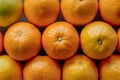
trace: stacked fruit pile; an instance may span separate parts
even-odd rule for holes
[[[62,0],[0,0],[0,25],[1,29],[0,34],[0,80],[120,80],[120,53],[119,55],[120,49],[120,28],[119,30],[120,22],[120,0]],[[25,14],[24,19],[20,20],[23,13]],[[98,15],[100,11],[101,16]]]

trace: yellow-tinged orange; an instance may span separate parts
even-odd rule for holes
[[[1,55],[0,58],[0,80],[22,80],[22,66],[20,62],[13,59],[7,55]]]
[[[58,16],[60,11],[59,0],[25,0],[24,3],[24,7],[25,15],[28,20],[29,21],[34,24],[41,27],[45,27],[54,22],[56,21],[54,20],[56,20]]]
[[[114,50],[116,49],[117,43],[117,35],[115,31],[112,27],[112,26],[104,22],[100,21],[96,21],[94,22],[93,22],[85,26],[82,30],[80,36],[80,41],[83,52],[88,56],[95,59],[103,59],[108,57],[113,54]]]
[[[108,58],[101,61],[99,67],[100,76],[100,80],[120,80],[120,55],[117,55],[115,54],[113,55]]]
[[[21,8],[23,8],[22,4],[22,0],[0,0],[0,27],[9,27],[9,25],[10,25],[17,21],[21,18],[23,9]]]
[[[84,55],[76,55],[72,57],[65,61],[65,64],[64,62],[62,73],[63,71],[62,76],[62,80],[98,80],[98,72],[96,64],[91,59]]]
[[[47,54],[51,57],[55,59],[62,60],[66,59],[74,55],[76,52],[78,48],[79,44],[79,36],[77,30],[70,24],[66,22],[60,21],[62,22],[56,22],[48,26],[43,33],[42,38],[43,47]]]
[[[61,5],[61,10],[62,14],[66,21],[67,21],[72,24],[77,25],[79,26],[84,25],[92,21],[95,17],[97,13],[98,9],[98,0],[62,0]]]
[[[101,16],[103,19],[105,21],[113,25],[120,25],[120,0],[99,0],[99,4]]]
[[[23,71],[24,80],[61,80],[61,73],[60,66],[56,60],[54,60],[51,58],[47,56],[36,56],[35,58],[31,59],[26,63],[24,68]]]
[[[13,24],[6,32],[4,38],[4,45],[5,49],[8,54],[8,55],[17,60],[26,60],[38,54],[39,51],[41,47],[41,34],[39,30],[33,25],[27,22],[20,22]]]

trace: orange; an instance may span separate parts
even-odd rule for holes
[[[20,19],[22,15],[22,0],[0,0],[0,27],[7,27]]]
[[[3,50],[3,45],[4,43],[2,31],[0,31],[0,52],[4,51]]]
[[[117,33],[118,42],[117,49],[119,53],[120,51],[120,29],[119,27]]]
[[[47,56],[37,56],[34,58],[29,60],[26,64],[23,70],[23,72],[24,80],[61,80],[60,77],[61,79],[61,75],[60,66],[57,61],[52,59]]]
[[[112,54],[116,48],[117,44],[117,35],[115,31],[112,27],[112,26],[104,22],[100,21],[96,21],[94,22],[93,22],[85,26],[82,30],[80,36],[80,40],[82,49],[85,54],[90,57],[94,59],[102,59],[106,58],[111,55],[112,55]]]
[[[25,22],[19,22],[15,24],[10,27],[5,34],[4,39],[4,45],[5,49],[8,54],[8,55],[17,60],[26,60],[38,54],[39,51],[41,47],[41,34],[39,30],[33,25],[29,23]]]
[[[115,54],[110,57],[101,61],[99,66],[100,76],[100,80],[120,80],[120,55],[117,55]]]
[[[0,80],[22,80],[22,66],[20,62],[18,61],[16,61],[7,55],[3,55],[1,56],[0,57]]]
[[[62,80],[98,80],[98,72],[97,67],[94,62],[95,61],[93,61],[89,58],[84,55],[76,55],[72,57],[65,61],[65,63],[64,63],[62,72],[63,72],[62,76]]]
[[[45,27],[54,22],[55,22],[55,21],[57,18],[59,14],[60,9],[59,4],[59,0],[25,0],[24,2],[24,6],[25,16],[27,17],[28,21],[29,21],[34,24],[41,27]]]
[[[65,19],[67,21],[72,24],[80,26],[83,25],[85,25],[90,22],[94,19],[97,13],[98,9],[98,0],[62,0],[61,5],[61,11],[63,15],[63,16]]]
[[[103,19],[105,21],[113,25],[120,25],[120,0],[99,0],[99,3],[101,16]]]
[[[43,47],[47,54],[51,57],[55,59],[62,60],[66,59],[74,55],[76,52],[78,48],[79,44],[79,37],[78,33],[74,27],[70,24],[66,22],[62,22],[62,21],[60,22],[56,22],[48,26],[43,33],[42,38]]]

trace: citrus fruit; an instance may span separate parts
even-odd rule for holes
[[[120,29],[119,27],[117,33],[118,42],[117,49],[119,53],[120,51]]]
[[[66,21],[67,21],[72,24],[77,25],[79,26],[84,25],[92,21],[95,17],[97,13],[98,9],[98,0],[62,0],[61,5],[61,10],[62,14]]]
[[[0,56],[0,80],[22,80],[22,66],[20,62],[18,61],[13,60],[12,58],[7,55],[4,55]]]
[[[20,19],[22,14],[22,0],[0,0],[0,27],[7,27]]]
[[[72,57],[65,61],[64,65],[63,66],[63,71],[62,69],[63,73],[62,76],[62,80],[98,80],[98,72],[97,67],[94,62],[95,61],[93,61],[89,58],[84,55],[76,55]]]
[[[0,52],[4,51],[3,50],[3,43],[4,45],[3,35],[2,31],[0,31]]]
[[[60,77],[61,79],[61,74],[60,67],[57,61],[56,61],[52,59],[47,56],[37,56],[34,58],[29,60],[26,64],[23,70],[23,72],[24,80],[61,80]]]
[[[29,23],[25,22],[19,22],[15,24],[14,24],[9,28],[5,34],[4,39],[4,45],[5,49],[8,54],[8,55],[17,60],[26,60],[38,54],[39,51],[41,47],[41,34],[39,30],[33,25]]]
[[[85,26],[82,30],[80,36],[81,46],[84,53],[88,56],[95,59],[102,59],[106,58],[111,55],[112,55],[112,54],[116,48],[117,44],[117,35],[115,31],[112,27],[112,26],[104,22],[100,21],[97,21],[93,22]]]
[[[24,7],[25,15],[30,22],[36,25],[41,27],[45,27],[54,22],[57,18],[59,14],[60,7],[59,4],[59,0],[25,0],[24,3]],[[33,5],[30,5],[31,4]]]
[[[103,19],[105,21],[113,25],[120,25],[120,0],[99,0],[99,3],[101,16]]]
[[[78,48],[79,44],[79,36],[75,28],[70,24],[69,23],[60,21],[61,22],[56,22],[48,26],[43,33],[42,38],[43,47],[47,54],[51,57],[55,59],[62,60],[66,59],[74,55],[76,52]]]
[[[100,80],[120,80],[120,70],[119,72],[120,68],[120,62],[119,64],[120,60],[120,55],[117,55],[115,54],[113,55],[108,58],[101,61],[99,67],[100,76]]]

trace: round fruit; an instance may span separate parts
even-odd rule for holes
[[[85,54],[90,57],[96,59],[103,59],[108,57],[108,56],[112,55],[112,54],[116,48],[117,44],[117,35],[114,29],[108,24],[104,22],[100,21],[95,21],[97,22],[93,22],[85,26],[81,32],[80,36],[81,46]]]
[[[20,62],[14,60],[7,55],[4,55],[0,56],[0,80],[22,80],[22,66]]]
[[[120,0],[99,0],[99,3],[101,16],[105,21],[113,25],[120,25]]]
[[[70,24],[66,22],[57,22],[55,23],[54,23],[48,26],[43,33],[42,38],[43,47],[47,54],[51,57],[55,59],[62,60],[63,60],[72,56],[75,54],[78,48],[79,44],[79,36],[75,28]]]
[[[83,55],[76,55],[72,57],[65,61],[64,65],[63,66],[63,71],[62,69],[63,73],[62,76],[62,80],[98,80],[98,72],[97,67],[93,61],[89,58]]]
[[[57,18],[59,14],[60,7],[59,6],[59,0],[25,0],[24,3],[24,7],[25,15],[30,22],[36,25],[41,27],[45,27],[54,22]],[[31,4],[33,5],[30,5]]]
[[[7,27],[20,19],[22,15],[22,0],[0,0],[0,27]]]
[[[41,34],[39,30],[33,25],[29,23],[25,22],[19,22],[15,24],[10,27],[5,34],[4,41],[4,45],[5,49],[8,54],[8,55],[17,60],[26,60],[38,54],[39,51],[41,47]]]
[[[67,21],[72,24],[77,25],[79,26],[84,25],[92,21],[95,17],[97,13],[98,9],[98,0],[62,0],[61,5],[61,9],[63,16],[65,19]]]
[[[120,80],[120,70],[119,72],[120,68],[120,55],[112,55],[112,56],[106,59],[101,61],[99,66],[100,74],[100,80]]]
[[[52,59],[47,56],[36,56],[36,57],[28,61],[25,66],[23,70],[23,72],[24,80],[62,80],[60,79],[61,77],[61,73],[59,64],[57,63],[58,62]]]
[[[3,35],[1,31],[0,32],[0,52],[4,51],[3,50],[3,42],[4,44],[3,39]]]
[[[120,27],[117,32],[118,42],[118,44],[117,49],[119,53],[120,51]]]

